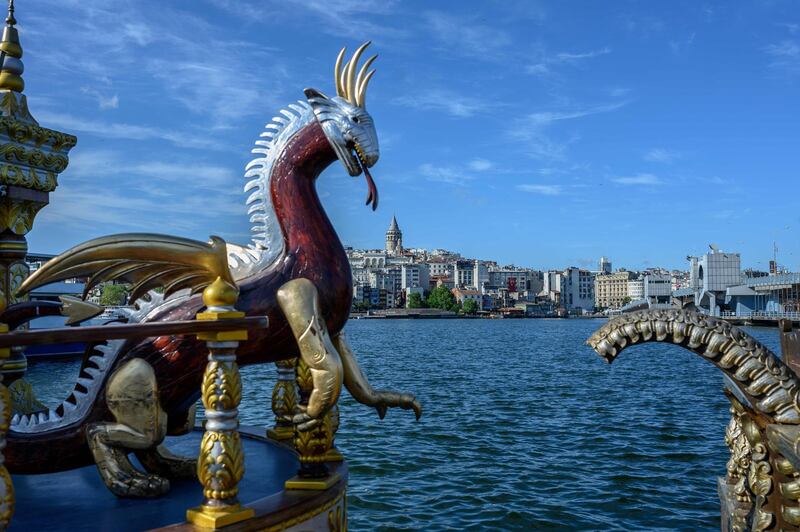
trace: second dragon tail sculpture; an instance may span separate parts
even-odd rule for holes
[[[750,402],[756,410],[779,423],[800,424],[800,380],[773,352],[746,333],[726,321],[688,310],[671,309],[640,311],[623,315],[613,319],[594,333],[586,342],[609,363],[613,362],[623,349],[631,345],[646,342],[670,342],[697,353],[723,371]]]

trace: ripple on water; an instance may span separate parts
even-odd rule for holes
[[[610,367],[582,343],[603,322],[586,320],[356,320],[347,324],[348,339],[373,385],[416,393],[424,407],[423,419],[416,423],[411,412],[392,410],[382,422],[373,410],[357,404],[345,393],[341,400],[341,425],[336,444],[349,460],[350,476],[348,517],[352,531],[427,530],[527,530],[532,528],[574,530],[719,530],[716,477],[724,473],[728,452],[723,440],[728,414],[720,373],[699,357],[669,345],[645,345],[632,348]],[[244,394],[240,417],[247,424],[271,424],[270,397],[276,373],[271,366],[243,368]],[[57,403],[69,390],[47,388],[54,370],[71,384],[78,365],[32,364],[30,380]],[[749,331],[776,351],[778,340],[776,330],[758,329]]]

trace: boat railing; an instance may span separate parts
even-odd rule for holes
[[[775,320],[788,319],[794,321],[800,320],[800,312],[792,311],[750,311],[744,312],[724,311],[719,315],[723,318],[737,318],[755,320]]]
[[[68,328],[8,331],[8,325],[0,324],[0,363],[9,358],[12,348],[66,342],[98,342],[114,339],[136,339],[169,335],[197,335],[198,339],[205,341],[209,352],[201,393],[206,415],[205,431],[200,449],[198,476],[203,487],[205,498],[198,507],[187,510],[187,520],[197,525],[213,528],[253,517],[253,511],[240,505],[237,499],[238,485],[244,473],[242,452],[238,434],[238,408],[241,397],[241,379],[235,359],[239,342],[246,339],[248,331],[264,329],[269,325],[266,316],[248,317],[234,309],[212,304],[207,311],[199,313],[195,320],[111,325]],[[0,454],[0,490],[4,490],[0,512],[0,529],[6,530],[13,515],[15,501],[12,480]],[[12,410],[11,400],[7,388],[0,383],[0,449],[4,449]],[[209,446],[204,443],[213,440],[221,445]],[[230,389],[238,389],[239,393],[230,394]]]

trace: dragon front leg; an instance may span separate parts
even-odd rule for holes
[[[137,358],[126,362],[109,377],[105,395],[106,402],[116,422],[98,422],[87,425],[86,432],[87,440],[102,479],[111,492],[120,497],[154,497],[162,495],[168,491],[170,486],[166,476],[191,477],[195,460],[182,459],[172,454],[161,444],[167,432],[167,416],[160,405],[156,378],[152,367],[146,361]],[[127,455],[132,452],[136,453],[150,474],[139,471],[133,466]]]
[[[362,404],[376,408],[381,419],[385,416],[388,407],[398,407],[405,410],[413,410],[418,421],[422,414],[422,407],[413,394],[382,390],[374,390],[363,373],[351,349],[346,340],[344,332],[340,332],[334,339],[334,344],[340,356],[344,370],[344,385],[355,400]]]
[[[318,291],[312,282],[304,278],[299,278],[286,283],[277,291],[277,300],[296,339],[302,359],[310,368],[313,384],[313,390],[309,398],[307,407],[301,408],[299,413],[294,416],[293,421],[301,431],[310,430],[319,424],[326,413],[336,404],[341,390],[343,375],[342,365],[339,355],[333,345],[320,309]]]

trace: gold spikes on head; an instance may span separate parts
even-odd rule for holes
[[[334,74],[337,95],[347,100],[354,105],[361,107],[365,107],[366,90],[369,82],[376,70],[367,71],[377,57],[377,55],[370,57],[364,64],[356,76],[356,71],[361,56],[364,51],[369,45],[370,40],[360,46],[355,52],[350,60],[342,67],[342,63],[347,48],[342,48],[335,63]]]

